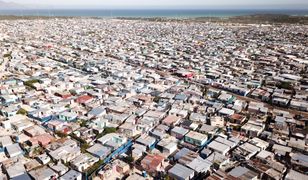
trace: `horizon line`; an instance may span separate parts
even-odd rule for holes
[[[308,11],[308,8],[287,7],[236,7],[8,7],[2,9],[0,6],[0,10],[51,10],[49,9],[58,10],[295,10]]]

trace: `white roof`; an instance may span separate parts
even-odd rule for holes
[[[213,141],[207,146],[210,148],[214,150],[223,154],[227,151],[230,150],[230,147],[226,145],[221,143],[214,140],[215,141]]]
[[[221,108],[223,109],[219,110],[219,113],[227,115],[231,115],[235,113],[235,111],[231,109],[225,108]]]
[[[188,164],[186,165],[189,167],[199,173],[200,172],[207,172],[210,168],[212,164],[213,163],[209,161],[201,158],[202,157],[197,156],[199,157],[196,158]]]

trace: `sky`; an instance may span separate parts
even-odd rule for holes
[[[181,7],[204,8],[266,8],[293,8],[308,9],[308,0],[3,0],[7,2],[12,2],[22,4],[27,4],[35,6],[41,6],[39,5],[54,7],[70,7],[74,8],[78,7],[80,8],[84,7],[101,8],[105,7],[108,8],[128,8],[149,7],[147,8],[162,7],[164,8],[169,7]]]

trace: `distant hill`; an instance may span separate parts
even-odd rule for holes
[[[27,8],[26,7],[25,5],[9,2],[7,2],[0,0],[0,10],[4,10],[15,9]]]

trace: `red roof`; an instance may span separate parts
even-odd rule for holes
[[[66,99],[72,96],[70,93],[62,92],[64,93],[55,93],[55,95],[60,97],[64,99]]]
[[[156,170],[161,164],[164,160],[164,157],[160,155],[152,155],[150,154],[146,156],[141,162],[142,167],[149,171],[153,171],[152,172]]]
[[[41,146],[45,146],[47,145],[54,139],[51,135],[47,134],[41,134],[43,135],[36,136],[30,139],[29,141],[30,141],[32,145],[40,144]]]
[[[91,100],[93,98],[91,96],[87,95],[83,95],[79,97],[76,99],[76,102],[81,104],[84,103],[85,103]]]
[[[245,116],[238,114],[234,114],[230,116],[231,119],[236,120],[242,120],[246,117]]]
[[[164,124],[169,125],[174,125],[172,124],[176,123],[181,120],[181,118],[173,115],[168,115],[163,121]]]

